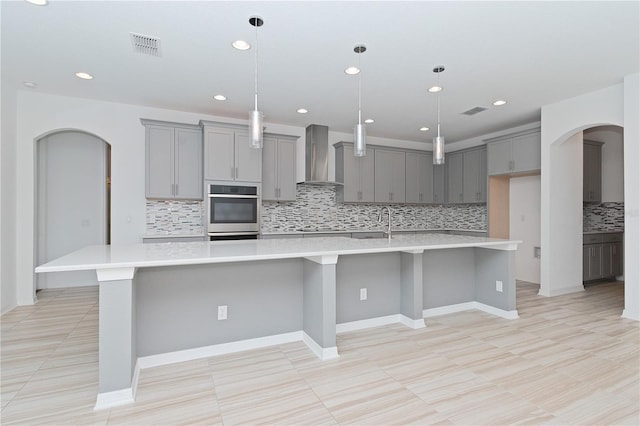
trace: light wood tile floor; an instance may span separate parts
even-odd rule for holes
[[[38,305],[16,308],[1,318],[1,423],[37,425],[106,424],[152,425],[159,424],[445,424],[472,425],[549,424],[640,424],[640,323],[620,318],[623,307],[623,283],[604,283],[588,287],[585,292],[551,298],[537,297],[538,286],[519,281],[517,295],[520,320],[505,320],[475,310],[428,319],[426,329],[412,330],[398,324],[338,335],[339,360],[321,362],[301,342],[143,370],[135,404],[101,411],[93,411],[97,389],[97,330],[98,312],[97,287],[40,291]]]

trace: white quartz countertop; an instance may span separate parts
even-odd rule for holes
[[[515,250],[521,241],[445,234],[409,234],[393,236],[391,241],[385,238],[375,239],[359,239],[344,237],[332,237],[273,239],[205,242],[187,242],[89,246],[39,266],[35,269],[36,273],[65,271],[184,265],[218,263],[341,255],[441,249],[471,247],[484,247],[502,250]]]

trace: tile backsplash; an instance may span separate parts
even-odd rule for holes
[[[261,232],[289,232],[305,230],[311,231],[334,230],[349,230],[374,231],[381,230],[384,226],[376,221],[381,204],[346,204],[336,202],[336,186],[298,184],[296,201],[283,203],[263,201],[261,215]],[[393,227],[406,230],[417,229],[453,229],[486,230],[486,218],[487,210],[485,204],[449,205],[391,205]],[[382,221],[386,223],[386,213]]]
[[[204,213],[202,201],[164,200],[147,200],[146,205],[146,235],[150,236],[159,235],[204,235]]]
[[[606,202],[597,204],[585,203],[583,206],[583,227],[585,232],[590,231],[624,231],[624,202]]]

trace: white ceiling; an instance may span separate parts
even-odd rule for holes
[[[447,69],[441,76],[442,133],[449,143],[539,120],[541,106],[622,82],[623,76],[639,72],[639,1],[463,2],[400,1],[356,2],[303,1],[293,2],[198,1],[158,2],[136,1],[55,1],[42,8],[19,0],[2,2],[2,87],[135,104],[245,119],[253,103],[254,50],[240,52],[230,46],[238,38],[254,43],[255,29],[247,23],[250,16],[259,14],[266,22],[259,30],[259,71],[260,107],[267,122],[295,125],[325,124],[332,130],[350,132],[357,120],[357,78],[342,72],[348,65],[357,65],[358,57],[352,50],[357,43],[365,43],[368,51],[362,55],[363,117],[376,119],[367,129],[368,135],[414,141],[430,141],[436,130],[436,97],[425,90],[437,82],[433,67],[442,63]],[[134,53],[129,37],[130,31],[161,38],[162,58]],[[491,109],[471,117],[460,113],[478,105]],[[90,82],[75,78],[76,71],[88,71],[96,77]],[[492,108],[491,101],[502,98],[509,100],[506,106]],[[213,101],[212,96],[221,92],[229,98],[226,102]],[[38,83],[36,89],[26,89],[22,83],[26,80]],[[300,106],[310,110],[305,116],[295,112]],[[417,130],[425,125],[432,129],[425,134]]]

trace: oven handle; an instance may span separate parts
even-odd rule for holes
[[[260,197],[257,195],[240,195],[228,194],[230,195],[222,194],[211,194],[212,193],[208,194],[209,199],[210,198],[232,198],[239,199],[237,198],[252,199],[257,199]]]
[[[211,233],[211,232],[206,235],[211,236],[234,236],[253,235],[259,235],[259,232],[223,232]]]

